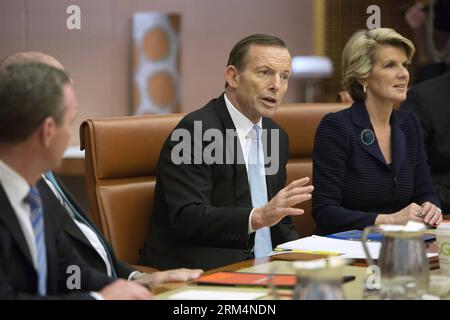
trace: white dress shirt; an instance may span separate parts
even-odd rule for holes
[[[30,253],[34,267],[37,269],[37,251],[33,229],[31,221],[31,211],[30,207],[24,200],[30,190],[30,186],[24,178],[14,170],[1,160],[0,161],[0,182],[2,185],[13,209],[16,215]]]
[[[228,98],[226,94],[224,94],[224,98],[227,109],[230,115],[237,132],[243,155],[248,175],[248,156],[251,140],[250,132],[255,124],[235,108]],[[255,208],[253,208],[249,216],[248,233],[251,233],[257,231],[252,228],[251,222],[251,218]],[[260,159],[264,159],[262,144],[260,138],[260,156],[259,154]],[[261,136],[262,130],[262,117],[256,124],[261,130],[259,131]],[[250,181],[249,176],[248,177],[248,181]]]

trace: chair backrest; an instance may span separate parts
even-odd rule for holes
[[[337,102],[343,103],[352,104],[354,101],[349,92],[345,90],[341,90],[343,91],[339,91],[337,95]]]
[[[153,196],[156,179],[156,166],[163,143],[173,129],[183,116],[179,114],[166,115],[121,117],[113,118],[89,119],[83,122],[80,128],[81,149],[85,149],[85,158],[86,190],[92,219],[112,245],[119,260],[133,264],[137,263],[139,252],[147,237],[149,230],[149,220],[153,210]]]
[[[336,112],[348,107],[350,103],[302,103],[300,104],[288,104],[280,106],[273,118],[287,133],[289,137],[289,158],[287,166],[287,184],[294,180],[307,176],[312,180],[312,154],[316,129],[324,115],[330,112]],[[315,228],[315,223],[311,213],[311,209],[312,201],[310,200],[297,206],[305,210],[303,215],[293,217],[294,224],[297,231],[301,237],[312,235]]]

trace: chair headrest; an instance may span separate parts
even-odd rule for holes
[[[94,119],[89,119],[83,122],[80,128],[80,140],[81,150],[86,149],[86,159],[88,159],[88,152],[92,160],[92,165],[98,179],[117,178],[125,178],[143,176],[151,176],[156,174],[156,168],[160,151],[164,142],[176,125],[181,119],[183,115],[179,114],[165,115],[136,116]]]

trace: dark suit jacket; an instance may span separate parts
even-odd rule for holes
[[[48,268],[47,277],[47,296],[43,299],[92,299],[88,292],[93,291],[98,291],[108,284],[112,282],[112,279],[89,267],[74,249],[58,227],[52,213],[59,208],[43,196],[45,239],[47,251],[47,264]],[[37,273],[33,265],[30,253],[20,225],[1,184],[0,185],[0,299],[42,299],[37,293]],[[67,273],[67,268],[72,265],[79,265],[81,272],[81,290],[68,290],[67,285],[67,279],[74,273]],[[39,187],[46,182],[40,181]]]
[[[59,205],[59,201],[44,180],[43,183],[38,184],[38,188],[42,197],[46,197],[49,202],[54,203],[57,209],[54,212],[55,217],[61,229],[65,234],[67,238],[85,261],[88,265],[105,274],[107,272],[105,263],[86,237],[71,217],[64,207]],[[112,248],[108,242],[97,228],[88,215],[86,215],[67,189],[64,186],[58,178],[57,181],[59,185],[71,203],[75,208],[89,223],[92,228],[105,245],[105,249],[111,257],[112,265],[118,277],[128,279],[129,275],[135,270],[125,263],[120,261],[118,261]]]
[[[229,128],[234,134],[234,161],[230,164],[194,164],[175,165],[171,160],[171,153],[177,142],[168,137],[161,151],[155,193],[155,206],[150,225],[149,237],[141,252],[140,263],[163,269],[182,267],[209,269],[248,259],[253,258],[254,233],[248,234],[248,219],[252,208],[252,204],[245,163],[236,164],[237,153],[242,157],[242,152],[235,128],[222,95],[218,98],[210,101],[206,106],[189,114],[180,121],[175,130],[182,129],[194,136],[194,121],[201,122],[203,132],[208,129],[218,129],[222,134]],[[265,175],[269,200],[285,185],[288,148],[288,138],[285,132],[270,119],[264,118],[262,123],[263,129],[279,129],[279,171],[273,175]],[[273,245],[298,238],[290,218],[287,217],[271,228],[271,233]],[[224,156],[227,152],[225,144],[221,144]],[[186,154],[187,159],[193,160],[193,155]],[[210,142],[203,142],[202,151]],[[273,150],[268,150],[269,156]]]
[[[413,202],[420,204],[429,201],[440,207],[440,202],[431,180],[424,150],[419,119],[411,112],[402,112],[394,110],[390,118],[391,132],[392,164],[387,166],[376,139],[371,145],[365,145],[361,139],[361,132],[365,129],[373,129],[364,102],[356,102],[349,108],[336,113],[329,113],[322,120],[317,130],[313,154],[313,182],[314,186],[312,214],[317,224],[316,234],[327,234],[354,229],[361,229],[374,224],[376,218],[379,213],[387,214],[396,212]]]
[[[436,78],[422,83],[410,89],[408,93],[407,98],[401,106],[401,110],[412,110],[418,115],[421,121],[424,135],[425,148],[428,156],[428,161],[432,178],[437,188],[438,193],[442,203],[444,213],[450,213],[450,72]]]

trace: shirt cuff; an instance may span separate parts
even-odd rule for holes
[[[251,225],[251,221],[252,215],[254,211],[257,208],[253,208],[249,216],[248,230],[248,234],[250,234],[256,231],[256,230],[253,229]]]
[[[89,294],[96,300],[105,300],[103,296],[100,293],[96,292],[90,292]]]
[[[133,278],[141,273],[142,272],[136,271],[134,271],[129,275],[128,280],[129,281],[131,281],[135,279]]]

